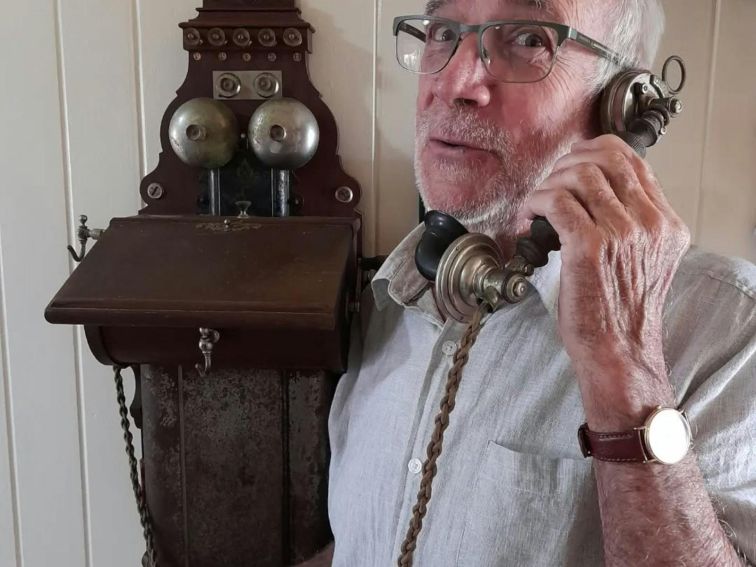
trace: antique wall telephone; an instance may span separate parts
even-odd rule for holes
[[[419,273],[435,285],[437,303],[444,316],[469,324],[454,358],[454,363],[449,372],[445,391],[423,467],[423,476],[410,523],[398,561],[400,567],[412,566],[413,554],[431,495],[431,488],[443,442],[443,437],[468,355],[482,327],[484,315],[506,304],[518,303],[524,299],[529,289],[527,279],[538,268],[547,265],[549,252],[560,250],[559,236],[546,218],[539,217],[532,222],[529,236],[517,240],[515,256],[506,262],[495,241],[486,235],[470,233],[455,218],[438,211],[429,211],[424,218],[425,231],[416,249],[415,260]],[[677,94],[685,87],[686,69],[681,57],[672,56],[664,63],[661,77],[640,69],[627,70],[617,75],[603,92],[599,101],[602,131],[618,135],[641,156],[664,135],[671,120],[682,112],[683,105]],[[670,69],[673,64],[679,65],[680,78],[677,87],[670,86]]]
[[[335,118],[310,80],[307,69],[312,29],[292,0],[204,0],[197,17],[180,24],[182,44],[188,55],[188,76],[165,111],[160,130],[162,150],[158,166],[141,181],[140,192],[146,206],[136,216],[112,219],[106,230],[88,228],[85,215],[78,230],[79,250],[68,249],[79,264],[48,306],[44,315],[50,323],[83,325],[90,349],[101,363],[114,367],[118,406],[128,454],[131,479],[146,542],[143,564],[151,567],[241,565],[270,567],[297,563],[309,558],[331,540],[326,508],[328,455],[327,419],[335,384],[346,366],[350,321],[360,293],[361,217],[356,208],[361,196],[360,184],[344,171],[337,151],[338,133]],[[143,462],[136,461],[121,373],[128,367],[135,373],[136,389],[130,413],[142,434]],[[88,253],[85,247],[90,239],[97,242]]]

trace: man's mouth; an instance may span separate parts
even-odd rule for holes
[[[456,156],[461,158],[465,155],[467,159],[475,157],[480,158],[495,157],[494,153],[486,149],[464,140],[446,137],[430,136],[428,144],[430,149],[439,154],[449,157]]]
[[[459,149],[478,150],[485,151],[481,148],[477,147],[463,141],[445,138],[431,137],[430,141],[438,144],[443,147],[455,149]]]

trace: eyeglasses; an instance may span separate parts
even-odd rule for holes
[[[529,83],[541,81],[549,75],[555,64],[560,47],[569,39],[574,41],[616,64],[621,64],[621,57],[607,47],[567,25],[547,22],[512,20],[492,21],[477,25],[467,25],[448,19],[432,16],[413,15],[394,18],[393,30],[396,37],[396,57],[402,67],[414,73],[423,75],[437,73],[445,68],[455,53],[465,33],[477,33],[479,55],[488,73],[500,81],[512,83]]]

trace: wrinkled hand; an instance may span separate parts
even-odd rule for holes
[[[676,269],[690,242],[689,231],[667,201],[649,165],[618,137],[606,135],[574,145],[572,151],[557,162],[552,173],[526,203],[523,210],[529,220],[538,215],[548,218],[560,237],[562,260],[559,300],[559,330],[578,377],[589,427],[600,432],[640,425],[654,405],[674,403],[666,372],[662,349],[662,318],[664,301]]]

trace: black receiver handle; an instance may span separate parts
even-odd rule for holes
[[[629,126],[628,130],[618,135],[641,157],[645,158],[647,148],[656,144],[663,133],[671,118],[669,111],[658,108],[646,110],[641,116],[634,119]]]
[[[535,268],[541,267],[547,265],[549,252],[559,250],[561,246],[558,234],[546,218],[538,216],[534,219],[531,225],[530,236],[518,239],[516,246],[516,253],[523,258]]]
[[[426,213],[424,220],[426,230],[416,248],[415,255],[415,263],[421,275],[431,281],[435,281],[438,266],[445,251],[456,239],[468,232],[463,225],[451,216],[434,210]]]
[[[561,245],[558,234],[545,217],[536,217],[532,222],[530,236],[518,239],[516,247],[517,253],[535,268],[545,266],[548,261],[548,252],[560,250]],[[647,148],[655,144],[658,140],[664,127],[668,121],[662,113],[657,110],[649,110],[631,123],[627,131],[619,135],[640,157],[645,157]]]

